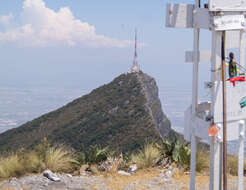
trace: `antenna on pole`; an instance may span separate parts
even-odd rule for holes
[[[138,60],[136,59],[138,59],[137,50],[137,27],[135,30],[135,46],[134,55],[133,64],[130,70],[129,69],[129,73],[139,72],[140,70],[140,68],[138,64]]]

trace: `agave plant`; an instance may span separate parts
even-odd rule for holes
[[[107,147],[103,148],[101,148],[97,145],[92,145],[91,147],[81,153],[80,154],[81,158],[77,159],[82,163],[97,164],[103,161],[107,160],[107,158],[112,154],[109,151]]]
[[[185,168],[189,167],[190,159],[190,150],[188,146],[188,144],[184,144],[180,143],[176,138],[175,140],[171,142],[164,139],[161,145],[157,145],[160,150],[161,150],[162,156],[165,156],[163,157],[168,158],[173,161],[179,164]]]

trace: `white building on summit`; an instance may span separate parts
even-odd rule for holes
[[[129,73],[133,73],[141,71],[140,70],[140,68],[138,64],[137,57],[137,31],[135,31],[135,50],[133,64],[131,68],[128,72]]]

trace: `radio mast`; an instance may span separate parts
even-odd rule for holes
[[[137,52],[137,28],[135,31],[135,50],[134,55],[133,64],[130,70],[129,69],[129,73],[139,72],[140,70],[140,66],[139,68],[137,57],[138,59]]]

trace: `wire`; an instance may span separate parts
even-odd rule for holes
[[[246,68],[245,68],[236,62],[235,62],[237,66],[239,66],[246,74]],[[231,60],[227,57],[226,58],[227,60]],[[228,61],[227,63],[229,63]]]

